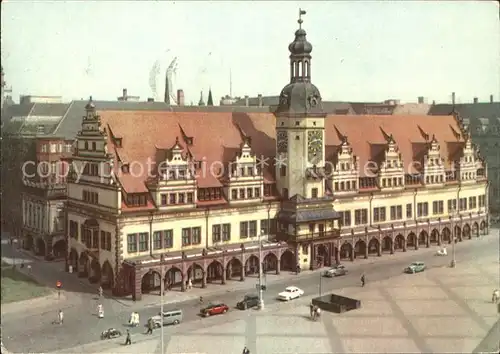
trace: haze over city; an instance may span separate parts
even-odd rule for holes
[[[211,86],[216,102],[222,96],[230,93],[229,75],[232,71],[232,96],[277,95],[289,77],[287,44],[293,40],[298,8],[305,8],[304,27],[313,46],[313,82],[320,87],[324,99],[338,101],[381,101],[390,97],[413,102],[419,95],[440,102],[451,102],[451,92],[457,92],[457,102],[471,102],[474,96],[486,102],[490,94],[499,92],[499,72],[500,33],[497,3],[493,2],[297,2],[84,2],[31,2],[9,1],[2,3],[2,63],[8,85],[12,87],[12,96],[17,100],[20,94],[61,95],[66,100],[85,98],[91,95],[99,99],[115,100],[125,86],[131,95],[139,95],[143,101],[154,95],[150,87],[150,72],[155,62],[159,61],[161,69],[157,82],[157,99],[163,96],[165,70],[174,57],[178,57],[178,67],[174,81],[174,89],[183,88],[187,102],[197,103],[202,89],[206,97]]]

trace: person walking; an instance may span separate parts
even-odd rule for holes
[[[153,322],[151,318],[148,321],[147,327],[148,325],[148,329],[146,333],[147,334],[152,335],[153,331]]]
[[[63,311],[61,310],[59,310],[58,317],[59,324],[63,325],[61,324],[63,324],[64,316]]]
[[[250,353],[249,349],[245,346],[243,350],[242,354],[250,354]]]
[[[361,286],[364,287],[365,285],[365,277],[364,272],[361,277]]]
[[[103,295],[103,290],[102,286],[99,286],[98,293],[99,298],[101,298]]]
[[[127,331],[125,345],[131,345],[131,335],[129,330],[127,328]]]

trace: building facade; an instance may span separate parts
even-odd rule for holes
[[[72,153],[72,147],[73,141],[54,137],[38,138],[34,141],[36,146],[36,161],[27,161],[23,169],[23,178],[24,188],[21,201],[22,206],[23,224],[22,234],[23,248],[34,251],[34,253],[47,259],[65,258],[67,247],[65,233],[65,210],[64,206],[66,199],[66,178],[68,171],[68,164],[66,160]]]
[[[177,286],[184,290],[189,281],[204,287],[213,282],[239,281],[263,267],[265,272],[294,271],[312,269],[358,258],[377,257],[424,247],[468,240],[488,231],[488,190],[486,166],[456,116],[431,117],[427,115],[405,117],[404,127],[400,117],[392,115],[332,115],[325,112],[319,90],[311,81],[311,45],[300,25],[290,46],[290,81],[281,91],[275,112],[169,111],[102,111],[91,99],[86,106],[68,179],[67,224],[68,266],[80,276],[112,288],[115,295],[131,295],[138,301],[144,293],[158,290],[162,281],[167,288]],[[262,260],[257,250],[262,241]]]

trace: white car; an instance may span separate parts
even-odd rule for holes
[[[284,301],[288,301],[299,297],[303,295],[304,295],[304,291],[297,287],[293,286],[290,286],[285,289],[285,291],[279,293],[278,295],[278,299]]]

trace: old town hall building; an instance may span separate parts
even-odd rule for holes
[[[112,289],[115,295],[131,295],[138,300],[143,293],[157,290],[163,280],[167,286],[184,290],[188,279],[196,286],[206,287],[209,282],[230,283],[257,271],[261,262],[266,272],[308,270],[358,258],[378,257],[451,242],[453,233],[461,243],[488,231],[487,179],[485,165],[457,116],[436,116],[330,115],[323,112],[321,92],[312,83],[311,45],[299,19],[299,27],[290,46],[290,81],[281,91],[279,105],[274,113],[228,112],[100,111],[91,99],[87,104],[73,157],[68,186],[67,219],[68,269]],[[261,261],[258,252],[259,239],[263,249]]]

